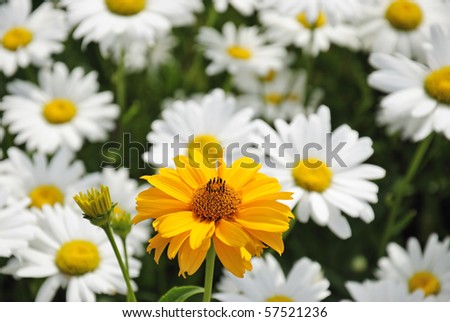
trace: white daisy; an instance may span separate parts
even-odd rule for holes
[[[93,225],[83,218],[81,214],[74,211],[71,207],[56,205],[54,207],[44,206],[42,210],[33,209],[36,218],[39,231],[29,248],[18,251],[14,276],[21,278],[47,278],[41,286],[36,297],[36,301],[51,301],[60,287],[66,289],[66,301],[95,301],[95,294],[106,294],[113,295],[117,293],[126,294],[127,290],[124,280],[112,248],[107,239],[105,234],[100,228]],[[130,277],[134,278],[138,275],[141,263],[132,257],[129,261]]]
[[[224,91],[217,89],[198,100],[176,101],[162,112],[162,120],[155,120],[151,126],[152,130],[147,136],[147,140],[153,144],[150,152],[144,155],[144,160],[158,167],[173,166],[173,158],[178,155],[187,155],[194,157],[196,151],[216,155],[220,154],[227,159],[227,164],[230,159],[234,159],[234,153],[239,153],[243,144],[251,142],[251,137],[255,134],[257,125],[252,119],[254,113],[251,108],[238,109],[235,98],[226,96]]]
[[[199,34],[198,39],[199,43],[205,47],[205,56],[212,61],[207,67],[206,72],[209,75],[214,75],[226,70],[228,73],[234,74],[241,70],[245,70],[256,73],[262,76],[272,70],[280,70],[284,65],[283,61],[287,54],[285,48],[278,44],[273,43],[269,44],[265,35],[260,33],[256,26],[248,27],[243,26],[237,27],[232,22],[226,22],[222,29],[222,34],[214,28],[208,27],[202,27]]]
[[[3,127],[0,127],[0,143],[1,143],[0,145],[2,148],[0,148],[0,159],[3,159],[3,141],[5,136],[5,131]],[[1,123],[1,118],[0,121]]]
[[[219,292],[214,294],[213,297],[224,302],[314,302],[323,300],[330,295],[329,288],[330,284],[328,280],[323,277],[320,264],[314,262],[307,258],[302,258],[296,261],[286,278],[280,265],[277,261],[271,254],[267,254],[264,259],[256,257],[252,259],[253,269],[245,274],[243,278],[238,278],[232,274],[225,270],[222,278],[218,286]]]
[[[284,69],[278,72],[271,71],[264,78],[257,75],[243,72],[238,74],[233,78],[235,85],[240,91],[246,93],[238,97],[241,106],[250,106],[254,108],[257,115],[262,117],[268,121],[272,121],[277,118],[288,119],[292,119],[296,114],[316,109],[322,96],[322,91],[318,89],[314,90],[308,102],[305,102],[306,76],[306,72],[302,70],[296,71]]]
[[[42,66],[50,63],[52,54],[61,52],[64,47],[62,43],[67,38],[68,28],[65,19],[65,15],[63,11],[54,9],[52,4],[47,2],[40,5],[33,13],[31,0],[10,0],[6,4],[0,5],[0,69],[5,75],[10,76],[14,74],[18,68],[25,68],[31,64],[37,66]]]
[[[347,125],[342,125],[331,133],[330,114],[329,107],[321,106],[316,113],[307,117],[301,114],[297,115],[290,124],[280,119],[276,120],[274,124],[276,131],[266,125],[261,124],[261,132],[264,137],[277,146],[270,148],[267,144],[264,152],[271,159],[264,162],[263,170],[269,175],[278,179],[284,190],[294,192],[293,200],[289,202],[290,207],[297,205],[295,213],[300,222],[307,222],[311,217],[318,225],[327,226],[339,237],[344,239],[351,236],[350,225],[341,212],[355,218],[359,218],[368,223],[374,219],[374,213],[369,203],[377,203],[378,186],[368,180],[383,178],[385,174],[384,170],[377,166],[363,163],[373,154],[372,141],[369,137],[359,138],[359,134]]]
[[[430,28],[433,24],[448,25],[450,12],[443,4],[441,0],[377,0],[374,4],[366,5],[362,18],[362,25],[358,28],[364,47],[371,52],[394,53],[400,53],[408,57],[418,59],[422,61],[424,58],[423,43],[429,39],[430,33]]]
[[[258,0],[213,0],[214,7],[217,11],[221,13],[225,12],[228,8],[228,6],[231,6],[244,16],[249,16],[254,13],[255,10],[258,6]]]
[[[148,188],[148,186],[143,186],[139,187],[137,181],[129,177],[129,173],[128,169],[122,168],[116,169],[108,168],[104,168],[101,174],[100,183],[103,185],[108,187],[111,196],[111,200],[116,204],[115,211],[118,212],[124,211],[133,216],[136,215],[136,202],[135,200],[139,192]],[[147,242],[151,230],[150,225],[151,221],[147,221],[149,222],[138,225],[133,225],[131,232],[127,237],[127,245],[131,246],[134,254],[141,255],[145,253],[145,245]]]
[[[72,198],[76,194],[80,191],[83,191],[97,184],[99,179],[97,174],[85,176],[85,169],[82,162],[74,159],[74,153],[66,149],[61,149],[48,161],[46,155],[39,153],[34,154],[32,158],[18,148],[12,147],[8,151],[8,158],[0,163],[0,185],[7,187],[14,198],[20,200],[26,198],[30,198],[30,206],[39,208],[45,205],[52,205],[57,203],[74,204]]]
[[[426,298],[421,290],[416,290],[411,293],[405,284],[387,280],[377,281],[370,281],[368,280],[361,283],[355,282],[347,282],[345,285],[354,301],[359,302],[417,302],[430,301],[431,297]]]
[[[151,44],[159,37],[166,35],[172,26],[179,26],[193,23],[195,19],[194,13],[203,10],[203,3],[199,0],[173,0],[171,1],[158,0],[62,0],[67,7],[69,20],[72,24],[77,26],[74,32],[74,37],[77,39],[83,38],[83,45],[93,41],[101,44],[105,40],[128,39],[129,43],[135,41],[144,41]],[[126,48],[127,43],[123,43],[123,48]]]
[[[12,200],[8,200],[8,193],[5,187],[0,186],[0,257],[9,257],[16,251],[22,248],[26,248],[28,246],[28,242],[33,238],[36,232],[35,217],[27,210],[30,200],[26,198],[19,201]]]
[[[450,240],[447,236],[441,243],[436,234],[431,234],[422,252],[419,242],[415,237],[408,238],[406,250],[394,243],[390,243],[387,247],[387,251],[388,257],[381,258],[378,263],[379,269],[376,274],[379,279],[399,282],[407,286],[410,292],[420,289],[424,292],[425,296],[434,296],[437,301],[450,301]]]
[[[357,36],[356,29],[352,25],[339,21],[333,24],[330,23],[329,18],[325,12],[320,12],[316,20],[310,22],[307,17],[307,12],[301,9],[286,7],[275,8],[261,11],[260,16],[261,23],[268,28],[267,34],[269,38],[287,45],[292,44],[303,49],[311,55],[316,56],[321,52],[327,52],[330,48],[331,44],[349,48],[355,50],[359,48],[359,40]],[[316,4],[319,1],[314,0]]]
[[[53,153],[58,149],[64,146],[76,151],[81,148],[84,139],[91,141],[102,141],[108,137],[108,132],[115,127],[115,120],[119,113],[119,107],[112,103],[113,95],[110,91],[98,92],[99,86],[97,79],[97,73],[93,71],[85,75],[83,70],[80,66],[70,72],[63,63],[55,63],[52,69],[42,69],[39,73],[39,86],[27,81],[16,80],[8,84],[7,88],[10,95],[4,97],[0,106],[4,113],[3,118],[4,124],[8,125],[10,133],[17,134],[14,143],[19,144],[26,143],[27,151],[37,150],[44,153]]]
[[[411,60],[403,56],[392,56],[385,54],[371,54],[370,59],[371,64],[379,70],[372,73],[369,77],[369,83],[372,87],[388,94],[381,102],[381,111],[380,120],[382,124],[387,124],[391,132],[401,131],[404,138],[411,138],[415,141],[422,140],[433,132],[443,133],[446,138],[450,140],[450,93],[449,89],[450,75],[450,29],[444,30],[437,27],[432,29],[431,45],[428,52],[426,66]]]

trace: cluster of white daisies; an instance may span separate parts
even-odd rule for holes
[[[85,221],[71,199],[76,193],[101,184],[109,186],[117,210],[135,214],[135,197],[143,188],[123,169],[104,169],[97,173],[86,173],[83,163],[74,156],[87,142],[106,142],[122,114],[111,91],[100,91],[97,72],[77,67],[70,70],[64,62],[52,60],[55,54],[64,54],[64,42],[70,37],[81,40],[83,49],[90,43],[97,44],[103,57],[123,66],[130,73],[156,68],[171,59],[171,51],[178,44],[173,29],[201,24],[193,43],[208,62],[206,75],[229,74],[236,96],[219,89],[184,100],[167,100],[160,119],[152,123],[147,138],[152,147],[142,157],[154,166],[173,166],[174,150],[165,148],[177,140],[186,146],[176,153],[189,155],[192,144],[216,143],[224,148],[224,157],[233,159],[244,154],[233,146],[251,145],[247,152],[263,164],[263,172],[278,179],[285,190],[295,192],[289,204],[301,224],[311,220],[344,240],[352,236],[348,216],[369,223],[376,217],[371,205],[378,202],[378,186],[371,181],[385,177],[385,169],[365,162],[374,154],[371,140],[344,124],[335,129],[331,127],[332,111],[320,103],[325,93],[321,88],[309,88],[307,71],[291,67],[303,56],[307,62],[337,46],[371,53],[369,60],[376,70],[368,77],[369,85],[387,94],[382,101],[378,121],[393,132],[401,132],[405,139],[420,141],[435,131],[450,139],[450,6],[445,0],[216,0],[212,2],[196,0],[63,0],[43,3],[33,10],[31,0],[10,0],[0,6],[0,72],[7,77],[7,94],[0,101],[1,121],[0,140],[4,140],[5,132],[27,151],[12,147],[1,155],[0,172],[0,257],[12,257],[1,272],[19,278],[45,278],[35,300],[51,301],[59,287],[65,288],[67,301],[93,301],[96,294],[127,294],[111,248],[101,230]],[[354,301],[391,301],[450,300],[450,258],[449,239],[439,242],[437,235],[431,235],[422,253],[418,240],[410,238],[406,250],[395,244],[388,245],[388,257],[380,260],[376,281],[349,282],[345,285]],[[294,263],[287,278],[274,256],[253,259],[254,269],[241,280],[225,272],[214,298],[225,301],[319,301],[328,297],[330,284],[323,274],[320,264],[303,257]],[[149,226],[140,225],[133,228],[130,237],[130,274],[133,279],[139,275],[140,261],[132,257],[144,254],[144,245],[151,233]],[[229,11],[258,20],[258,25],[238,25],[230,20],[217,27],[217,16]],[[39,68],[37,82],[13,78],[16,73],[31,65]],[[277,147],[284,146],[288,149],[264,149],[267,138]],[[84,253],[83,261],[79,261],[79,253]]]

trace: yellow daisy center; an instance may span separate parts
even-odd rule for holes
[[[30,192],[29,196],[31,200],[31,206],[33,207],[42,208],[43,205],[53,205],[57,203],[63,204],[64,200],[64,196],[60,189],[53,185],[41,185],[36,187]]]
[[[67,242],[61,246],[56,255],[55,261],[56,265],[62,273],[72,276],[79,276],[96,270],[100,262],[100,255],[97,246],[91,242],[82,240],[72,240],[74,241]]]
[[[440,102],[446,104],[450,104],[450,66],[447,66],[440,69],[434,71],[429,74],[425,79],[424,85],[426,91],[428,95]]]
[[[283,295],[276,295],[271,297],[267,299],[266,298],[266,302],[293,302],[295,301],[291,298],[287,296]]]
[[[252,52],[248,49],[247,48],[236,45],[228,47],[227,51],[230,56],[236,59],[247,60],[251,58],[252,56]]]
[[[295,181],[297,185],[308,191],[322,192],[326,190],[331,184],[333,174],[331,170],[327,167],[325,163],[317,159],[313,158],[309,158],[306,160],[302,160],[294,167],[293,172],[293,176]]]
[[[271,69],[264,76],[260,77],[260,80],[263,82],[272,82],[275,78],[277,74],[276,71],[275,71]]]
[[[418,4],[413,1],[407,0],[397,0],[392,2],[388,7],[385,13],[385,17],[393,28],[404,31],[410,31],[416,29],[422,23],[423,19],[423,13],[421,8]]]
[[[297,15],[297,21],[305,27],[305,28],[310,29],[314,29],[323,27],[327,22],[327,19],[325,14],[326,13],[320,12],[315,22],[314,23],[310,23],[307,18],[306,14],[303,12]]]
[[[437,277],[433,274],[429,272],[425,271],[421,271],[414,274],[409,280],[408,284],[410,292],[414,292],[415,290],[419,289],[423,290],[425,296],[433,295],[437,295],[440,291],[440,283]]]
[[[212,157],[214,160],[208,160],[213,161],[216,159],[223,156],[223,149],[218,139],[212,135],[206,134],[204,135],[197,135],[189,142],[188,147],[188,156],[192,159],[194,159],[195,153],[199,151],[202,156]]]
[[[110,11],[115,14],[125,16],[131,16],[137,14],[143,10],[145,9],[146,4],[146,0],[105,0],[106,5],[109,10]]]
[[[265,95],[265,97],[264,97],[266,102],[275,105],[280,105],[283,100],[283,95],[280,94],[275,92],[273,92]]]
[[[237,211],[242,199],[238,193],[220,177],[215,177],[217,178],[210,179],[207,184],[197,189],[194,193],[191,206],[194,214],[202,220],[211,221],[218,221],[222,219],[228,220],[232,218]]]
[[[46,104],[43,109],[43,115],[46,120],[50,123],[55,124],[61,124],[69,122],[77,113],[77,108],[75,104],[70,100],[61,98],[56,98],[58,99],[54,99]]]
[[[16,51],[18,48],[27,46],[31,42],[33,38],[32,32],[28,29],[24,27],[15,27],[10,29],[3,35],[2,42],[2,46],[7,49],[11,51]]]

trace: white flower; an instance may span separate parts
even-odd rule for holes
[[[249,73],[242,72],[235,75],[233,79],[236,87],[244,94],[237,98],[242,106],[249,106],[254,108],[257,115],[262,117],[268,121],[272,121],[277,118],[281,118],[286,120],[291,119],[299,113],[303,113],[307,110],[315,110],[322,95],[320,90],[316,89],[312,92],[309,102],[305,103],[306,76],[306,72],[302,70],[297,71],[286,69],[276,72],[271,71],[264,77]]]
[[[289,302],[314,302],[322,300],[330,295],[329,288],[330,284],[328,280],[324,278],[319,264],[307,258],[301,258],[295,262],[287,277],[286,278],[281,267],[277,261],[271,254],[267,254],[264,259],[256,257],[252,259],[253,269],[245,274],[243,278],[238,278],[225,270],[222,278],[218,286],[219,292],[214,294],[213,297],[224,302]]]
[[[27,151],[37,150],[44,153],[53,153],[61,147],[67,147],[76,151],[82,147],[84,138],[94,142],[105,140],[108,136],[108,132],[116,126],[114,122],[119,113],[119,109],[113,102],[113,94],[109,92],[98,92],[99,86],[97,79],[97,73],[93,71],[85,75],[83,70],[80,66],[70,72],[63,63],[55,63],[52,69],[42,69],[39,73],[39,86],[27,81],[16,80],[8,84],[7,89],[11,95],[5,96],[0,106],[4,113],[3,118],[4,124],[9,126],[9,131],[16,135],[14,143],[19,144],[26,143]]]
[[[376,275],[381,280],[392,280],[403,284],[408,288],[410,292],[420,289],[424,292],[425,296],[432,296],[438,301],[450,301],[450,240],[447,236],[441,243],[436,234],[430,235],[423,251],[417,239],[413,237],[408,239],[406,250],[394,243],[390,243],[387,247],[387,251],[388,257],[384,257],[379,260],[379,269]]]
[[[450,93],[448,85],[450,81],[450,48],[448,44],[450,40],[450,29],[445,31],[439,28],[432,28],[431,46],[428,52],[426,66],[399,55],[393,56],[385,54],[371,54],[370,59],[371,64],[379,70],[372,73],[369,77],[369,84],[373,87],[388,94],[381,102],[381,111],[380,120],[382,124],[387,124],[391,132],[401,131],[404,138],[410,138],[415,141],[420,141],[433,132],[441,133],[450,140]]]
[[[214,155],[223,153],[223,157],[234,159],[232,153],[238,153],[243,144],[251,142],[252,135],[256,133],[256,124],[252,119],[254,113],[252,108],[238,109],[234,97],[227,97],[222,90],[217,89],[198,100],[176,101],[162,112],[162,120],[155,120],[151,126],[152,130],[147,136],[147,140],[153,144],[150,152],[144,155],[144,160],[158,167],[173,166],[173,158],[178,155],[188,155],[193,158],[196,152],[205,152]],[[221,149],[225,151],[216,151]]]
[[[0,127],[0,144],[2,148],[3,146],[3,142],[5,135],[5,129],[2,127]],[[4,158],[3,157],[3,149],[0,149],[0,159]]]
[[[122,168],[116,169],[108,168],[104,168],[101,174],[100,181],[101,184],[108,187],[111,197],[112,202],[117,203],[115,211],[124,211],[133,216],[136,214],[136,198],[139,192],[148,188],[146,185],[139,187],[137,181],[129,177],[129,173],[128,169]],[[149,238],[151,231],[150,225],[151,221],[147,221],[139,225],[133,225],[131,232],[127,237],[127,245],[131,247],[135,255],[142,255],[145,251],[145,245]]]
[[[252,14],[258,6],[258,0],[213,0],[213,3],[216,10],[221,13],[225,12],[228,8],[229,5],[233,7],[240,13],[245,16],[248,16]]]
[[[362,25],[358,28],[364,47],[371,52],[394,53],[400,53],[410,58],[418,59],[422,61],[424,58],[423,43],[429,39],[430,33],[430,28],[433,24],[448,25],[450,12],[443,4],[441,0],[377,0],[374,4],[366,5],[362,19]]]
[[[260,16],[261,23],[268,28],[267,34],[269,38],[287,45],[293,44],[297,47],[301,47],[307,52],[316,57],[321,52],[327,52],[330,48],[331,44],[349,48],[355,50],[359,48],[359,40],[357,36],[356,30],[352,25],[345,23],[340,20],[333,24],[330,23],[329,18],[325,12],[320,12],[316,20],[310,22],[307,17],[307,12],[297,8],[291,8],[286,6],[261,11]]]
[[[265,35],[260,33],[256,26],[250,27],[241,26],[237,28],[232,22],[226,22],[222,29],[222,34],[213,28],[207,27],[202,27],[198,39],[199,43],[205,47],[205,56],[212,61],[208,66],[206,70],[208,75],[214,75],[226,70],[233,75],[242,70],[256,73],[263,76],[271,70],[280,70],[284,65],[283,61],[286,56],[286,52],[285,48],[278,44],[268,44]]]
[[[66,149],[62,149],[57,152],[49,162],[47,156],[38,152],[31,158],[25,153],[17,148],[13,147],[8,149],[8,158],[0,163],[0,185],[7,187],[12,196],[19,200],[26,198],[30,198],[30,206],[39,208],[45,205],[52,205],[57,203],[74,204],[72,197],[80,191],[83,191],[97,184],[99,179],[97,174],[85,176],[85,169],[82,161],[75,161],[73,152]]]
[[[34,214],[37,218],[37,223],[39,231],[29,248],[18,251],[17,256],[18,260],[11,264],[8,270],[14,267],[13,275],[22,278],[47,278],[41,286],[36,297],[36,301],[51,301],[60,287],[66,289],[66,301],[95,301],[95,294],[126,294],[127,290],[117,260],[104,232],[100,228],[93,225],[83,218],[81,214],[74,211],[71,207],[56,205],[54,207],[44,206],[42,210],[34,209]],[[137,277],[141,264],[136,259],[130,258],[129,263],[130,278]]]
[[[0,257],[9,257],[16,251],[20,249],[28,247],[28,242],[33,238],[36,232],[35,217],[27,210],[30,200],[26,198],[19,201],[13,200],[8,200],[8,193],[4,186],[0,186]]]
[[[193,23],[195,19],[194,13],[203,10],[203,3],[199,0],[173,0],[169,1],[163,0],[68,0],[62,0],[67,7],[69,20],[72,24],[77,26],[74,32],[74,37],[77,39],[83,38],[83,45],[93,41],[100,43],[101,47],[104,41],[111,43],[117,40],[122,40],[126,39],[129,41],[123,43],[124,49],[131,43],[135,41],[143,41],[151,44],[159,37],[166,35],[172,26],[179,26]]]
[[[377,281],[370,281],[368,280],[361,283],[355,282],[348,282],[344,284],[355,302],[415,302],[431,301],[430,297],[426,298],[421,290],[415,290],[414,292],[410,292],[408,288],[405,284],[387,280]]]
[[[65,19],[65,15],[63,11],[54,9],[52,4],[47,2],[40,5],[35,11],[31,12],[32,8],[31,0],[11,0],[5,4],[0,5],[0,69],[5,75],[10,76],[14,74],[18,68],[25,68],[31,64],[37,66],[42,66],[50,63],[52,54],[61,52],[64,47],[62,43],[67,37],[68,29]]]
[[[265,152],[270,159],[264,162],[263,171],[270,176],[277,178],[285,191],[294,192],[293,200],[288,202],[291,207],[297,205],[295,213],[300,222],[307,222],[311,217],[318,225],[327,226],[339,237],[344,239],[351,236],[350,226],[342,212],[354,218],[360,218],[367,223],[371,222],[374,218],[374,213],[369,203],[377,203],[378,186],[368,180],[383,178],[385,174],[384,170],[377,166],[363,163],[373,154],[372,141],[369,137],[359,138],[359,134],[347,125],[342,125],[331,133],[330,114],[329,107],[321,106],[316,113],[307,117],[301,114],[297,115],[290,124],[280,119],[276,120],[274,124],[276,131],[266,125],[261,124],[261,132],[264,137],[277,146],[271,148],[266,145]]]

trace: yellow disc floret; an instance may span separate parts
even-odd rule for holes
[[[97,246],[91,242],[83,240],[73,240],[62,245],[58,251],[55,258],[55,264],[62,273],[72,276],[79,276],[96,270],[100,263],[100,255]]]
[[[3,34],[2,41],[2,46],[7,49],[11,51],[15,51],[21,47],[25,47],[32,41],[33,37],[33,33],[28,29],[24,27],[15,27],[8,30]]]
[[[112,13],[123,16],[131,16],[137,14],[143,10],[145,9],[146,4],[146,0],[105,0],[105,3],[107,7]]]
[[[413,292],[420,289],[424,292],[425,296],[433,295],[437,295],[440,291],[441,288],[439,279],[432,273],[425,271],[421,271],[414,274],[409,280],[408,284],[410,292]]]
[[[424,82],[424,86],[427,93],[430,96],[441,103],[450,104],[450,66],[447,66],[440,69],[434,71],[429,74],[426,78]]]
[[[42,208],[43,205],[53,205],[58,203],[63,204],[64,200],[64,196],[60,189],[54,185],[41,185],[34,188],[29,194],[31,201],[31,206],[33,207]]]
[[[414,30],[422,24],[423,18],[423,13],[421,8],[415,1],[407,0],[396,0],[391,2],[387,9],[385,13],[385,17],[393,28],[403,31],[409,31]]]
[[[44,118],[50,123],[53,124],[61,124],[69,122],[77,113],[77,108],[75,104],[71,101],[67,99],[61,98],[56,98],[44,105],[42,114],[43,113]]]
[[[241,196],[219,176],[208,181],[207,184],[197,189],[194,194],[191,207],[194,214],[202,221],[218,221],[222,219],[228,220],[232,219],[241,203]]]
[[[306,14],[304,12],[297,15],[297,21],[305,27],[305,28],[310,29],[315,29],[323,27],[327,22],[327,19],[325,13],[321,12],[319,14],[315,22],[311,23],[307,18]]]
[[[309,158],[301,161],[293,168],[293,176],[296,184],[304,189],[309,191],[322,192],[326,190],[331,184],[333,174],[331,170],[327,167],[325,163],[317,159],[313,158]]]
[[[236,59],[245,60],[247,60],[251,58],[252,56],[252,52],[248,49],[247,48],[236,45],[228,47],[227,51],[230,56]]]
[[[293,302],[295,301],[291,298],[287,296],[283,295],[276,295],[271,297],[267,299],[266,298],[266,302]]]

